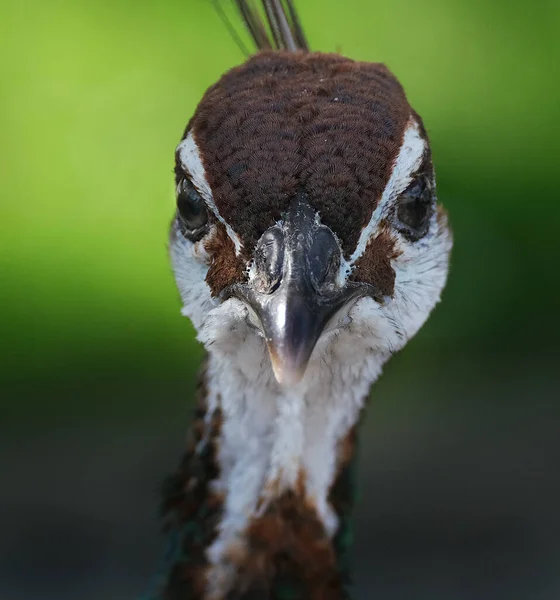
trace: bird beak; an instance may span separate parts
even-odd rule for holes
[[[323,331],[328,320],[339,309],[339,304],[321,303],[318,295],[308,284],[306,268],[300,270],[299,277],[290,277],[268,296],[255,297],[252,307],[259,319],[263,329],[274,375],[280,384],[288,386],[296,384],[302,379],[314,348]]]
[[[274,374],[279,383],[286,386],[296,385],[303,377],[314,348],[330,319],[351,299],[361,293],[358,285],[340,285],[338,281],[342,257],[339,245],[331,230],[319,223],[315,211],[306,203],[296,199],[282,225],[276,225],[265,232],[257,245],[248,283],[235,285],[228,293],[243,300],[256,314],[264,334]]]

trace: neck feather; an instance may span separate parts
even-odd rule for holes
[[[373,355],[364,356],[336,372],[327,366],[349,364],[335,356],[338,344],[330,344],[328,358],[318,350],[301,385],[283,391],[273,379],[264,349],[244,348],[235,360],[216,354],[208,357],[198,389],[198,406],[186,454],[176,475],[169,479],[165,489],[163,507],[171,539],[168,559],[170,568],[163,581],[164,598],[178,598],[183,591],[200,600],[243,600],[251,598],[345,600],[346,563],[349,535],[349,518],[353,497],[352,478],[359,415],[371,384],[379,375],[383,361]]]

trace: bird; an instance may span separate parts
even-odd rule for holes
[[[292,0],[235,0],[235,6],[257,49],[244,62],[228,71],[204,93],[175,150],[176,206],[170,229],[169,252],[184,316],[190,318],[206,354],[196,392],[196,409],[182,461],[163,486],[162,515],[169,546],[152,597],[159,600],[339,600],[351,598],[349,558],[358,427],[368,396],[385,363],[415,335],[440,299],[448,275],[452,236],[446,212],[437,199],[435,176],[429,139],[421,117],[410,105],[400,82],[383,63],[357,61],[339,54],[311,51]]]

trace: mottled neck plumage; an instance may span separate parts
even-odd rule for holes
[[[241,487],[250,487],[257,475],[247,471],[254,467],[242,464],[243,456],[231,457],[224,452],[228,427],[227,400],[213,397],[212,363],[205,365],[197,391],[197,407],[185,454],[175,474],[169,477],[164,487],[162,508],[169,540],[165,564],[154,599],[191,600],[347,600],[348,554],[350,539],[350,517],[353,501],[353,475],[355,462],[356,424],[352,425],[336,443],[336,464],[326,500],[332,513],[327,524],[316,500],[309,493],[310,475],[301,470],[296,484],[284,486],[276,479],[276,489],[271,489],[270,478],[262,477],[256,505],[244,521],[235,515],[235,504],[251,500],[233,497],[240,482],[224,476],[224,471],[233,472],[241,466]],[[223,488],[226,481],[232,482],[229,488]]]

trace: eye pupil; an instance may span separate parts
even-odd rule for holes
[[[419,198],[409,198],[404,198],[399,207],[399,218],[404,224],[414,228],[416,228],[420,226],[426,217],[428,209],[428,205]]]
[[[426,181],[423,179],[414,182],[399,198],[397,213],[397,227],[408,237],[412,239],[418,239],[426,233],[431,212],[432,196]]]
[[[181,180],[177,197],[177,207],[179,219],[187,231],[187,233],[191,233],[198,229],[202,228],[207,222],[207,211],[203,200],[192,184],[187,178]]]

